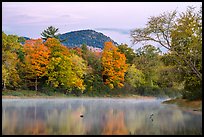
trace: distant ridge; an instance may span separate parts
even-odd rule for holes
[[[118,45],[118,43],[114,41],[109,37],[103,34],[104,33],[97,32],[93,30],[79,30],[77,31],[73,31],[65,33],[59,35],[59,38],[61,42],[64,46],[71,47],[79,47],[83,44],[85,44],[90,47],[98,48],[103,49],[104,47],[104,42],[110,41],[112,42],[116,45]],[[22,37],[26,40],[29,40],[33,38],[26,37]],[[24,42],[21,43],[24,44]]]
[[[30,40],[32,38],[26,37],[22,37],[26,40]]]
[[[77,31],[74,31],[62,34],[59,35],[59,38],[62,42],[61,43],[66,46],[69,47],[78,47],[83,44],[87,44],[86,45],[94,47],[103,49],[104,45],[104,42],[110,41],[114,43],[116,45],[118,45],[118,43],[114,41],[109,37],[103,34],[104,33],[97,32],[93,30],[81,30]]]

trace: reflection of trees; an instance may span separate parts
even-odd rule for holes
[[[202,111],[200,115],[188,112],[189,111],[182,111],[176,107],[171,107],[168,105],[163,105],[162,107],[157,104],[151,103],[144,104],[144,102],[135,104],[123,103],[120,104],[112,102],[96,100],[95,102],[82,102],[78,101],[68,101],[64,103],[59,102],[53,103],[49,102],[41,104],[42,103],[37,104],[30,102],[27,107],[25,102],[21,105],[14,103],[3,105],[2,110],[2,128],[3,134],[59,134],[57,135],[65,134],[69,135],[74,134],[178,134],[197,134],[201,133],[202,127]],[[153,122],[149,119],[150,113],[154,113]],[[81,113],[85,115],[82,119],[80,116]]]
[[[102,134],[109,135],[113,135],[128,134],[128,131],[124,123],[124,112],[121,111],[119,112],[114,113],[113,109],[112,109],[107,113],[107,117],[105,121],[106,121],[104,127]]]
[[[159,134],[159,130],[157,124],[158,120],[157,113],[158,108],[157,104],[154,104],[148,103],[144,105],[144,102],[143,104],[139,104],[139,103],[133,106],[132,106],[125,111],[126,112],[125,115],[126,115],[125,120],[127,126],[129,131],[129,134],[134,135],[134,134],[141,135],[158,134]],[[154,112],[153,121],[150,119],[150,115]]]
[[[42,110],[43,109],[42,107],[38,107],[39,106],[36,103],[32,105],[34,106],[31,106],[25,109],[26,108],[22,108],[22,110],[27,110],[23,113],[22,113],[25,118],[25,120],[23,126],[21,130],[22,133],[23,131],[23,134],[30,135],[30,134],[33,135],[43,135],[47,134],[47,132],[46,123],[44,118],[44,114]],[[21,122],[23,122],[23,118]]]
[[[80,114],[85,112],[84,106],[80,105],[74,106],[75,109],[65,108],[61,109],[60,107],[56,107],[51,109],[46,108],[45,107],[43,111],[43,107],[39,106],[37,107],[34,103],[34,106],[24,107],[15,108],[13,107],[8,107],[8,109],[4,108],[2,110],[2,128],[3,134],[23,134],[27,135],[50,134],[85,134],[85,127],[83,121],[83,120],[80,116]]]
[[[3,109],[3,113],[2,126],[2,130],[4,134],[8,134],[12,135],[15,134],[17,123],[17,114],[19,114],[15,111],[10,115],[7,113],[5,109]]]
[[[189,115],[184,115],[184,113],[180,110],[175,108],[173,109],[170,107],[160,108],[159,106],[151,104],[153,105],[149,106],[146,103],[145,107],[141,107],[136,105],[134,108],[129,108],[131,111],[126,110],[127,113],[125,113],[126,117],[125,116],[125,121],[130,134],[175,134],[175,132],[183,130],[187,128],[185,122],[189,119]],[[152,112],[154,112],[153,121],[151,121],[149,117]]]
[[[43,120],[37,119],[38,120],[33,120],[33,123],[31,124],[27,123],[26,125],[25,123],[26,127],[24,133],[25,134],[30,135],[28,134],[35,135],[46,135],[47,133],[47,131],[45,123]]]
[[[26,134],[24,135],[33,134],[46,134],[45,122],[41,119],[36,117],[36,107],[37,106],[33,107],[33,111],[26,111],[28,110],[23,107],[17,108],[8,108],[8,110],[3,112],[4,113],[4,117],[3,119],[4,123],[2,123],[3,126],[1,127],[4,127],[3,133],[6,134]],[[27,113],[29,112],[30,116],[28,117]]]
[[[199,129],[201,122],[197,121],[201,118],[195,116],[188,112],[182,111],[180,109],[172,107],[173,108],[167,108],[159,113],[161,121],[158,125],[162,134],[189,134],[188,132],[197,127],[196,133],[197,131],[198,133],[200,129]],[[201,128],[202,130],[202,127]]]
[[[85,129],[84,125],[83,120],[80,116],[80,114],[84,112],[85,110],[83,106],[79,106],[76,110],[66,109],[62,109],[64,110],[59,111],[56,109],[55,109],[49,113],[48,112],[47,119],[47,124],[48,130],[50,134],[84,134],[85,130]]]
[[[129,132],[129,134],[137,134],[138,132],[142,132],[144,131],[145,121],[145,111],[137,111],[133,109],[133,110],[127,112],[129,113],[126,113],[126,123],[128,124],[126,124],[128,128]]]
[[[174,110],[172,116],[172,122],[176,122],[181,123],[183,124],[184,120],[184,116],[182,112],[179,110]]]
[[[2,108],[2,132],[6,134],[6,130],[7,130],[9,126],[9,122],[8,124],[9,120],[9,115],[6,114],[6,109],[4,108]]]

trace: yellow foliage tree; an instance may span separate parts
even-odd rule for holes
[[[83,77],[86,73],[86,69],[87,65],[83,59],[77,55],[73,53],[70,52],[68,48],[62,45],[61,44],[58,39],[52,38],[48,38],[45,44],[51,51],[50,61],[48,65],[47,66],[47,70],[48,84],[51,84],[51,86],[56,87],[63,87],[68,90],[65,91],[71,92],[74,88],[76,88],[83,92],[85,90],[85,86],[83,81]]]
[[[17,67],[17,65],[19,62],[17,51],[20,49],[20,43],[18,43],[18,36],[14,35],[6,35],[3,31],[2,34],[2,83],[3,89],[6,89],[7,86],[12,88],[16,88],[19,87],[19,83],[21,82],[21,79],[20,79]]]

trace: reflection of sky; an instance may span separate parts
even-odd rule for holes
[[[25,36],[33,38],[39,38],[42,31],[49,26],[52,25],[58,28],[60,33],[63,33],[78,30],[90,29],[94,29],[106,34],[114,40],[119,43],[125,43],[131,46],[129,31],[135,28],[142,27],[146,24],[147,21],[150,16],[156,16],[164,12],[169,11],[177,10],[180,12],[185,11],[187,6],[194,6],[199,8],[202,2],[143,2],[94,2],[69,2],[65,3],[61,2],[58,3],[54,2],[26,2],[2,2],[2,27],[3,31],[7,34],[15,34],[21,36]],[[140,47],[141,45],[137,46]]]
[[[143,134],[201,134],[202,128],[202,112],[195,112],[191,110],[178,108],[176,105],[162,104],[161,106],[161,100],[115,99],[85,99],[80,99],[23,99],[9,100],[3,99],[2,104],[2,128],[3,134],[138,134],[136,135]],[[153,121],[149,118],[152,113],[153,115]],[[79,116],[83,114],[83,119]]]

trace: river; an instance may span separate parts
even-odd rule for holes
[[[202,134],[202,112],[194,111],[190,109],[178,107],[177,105],[160,103],[165,100],[159,99],[130,99],[98,98],[73,98],[63,99],[2,99],[2,134],[28,135],[34,134],[63,135],[103,135],[112,134],[116,135],[118,134],[151,135],[174,135],[179,134],[186,135],[193,134],[191,135]]]

